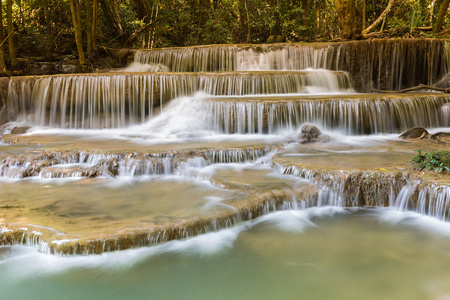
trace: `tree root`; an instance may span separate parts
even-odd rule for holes
[[[400,90],[397,91],[381,90],[373,88],[372,87],[372,92],[381,93],[404,93],[414,91],[425,90],[438,91],[446,93],[450,93],[450,88],[441,88],[427,85],[421,84],[420,85],[413,87],[407,88]]]

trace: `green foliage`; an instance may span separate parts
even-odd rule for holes
[[[387,24],[389,29],[405,28],[409,28],[411,33],[416,27],[422,26],[429,25],[429,8],[428,6],[430,1],[426,0],[408,0],[404,1],[398,1],[392,13],[387,20]]]
[[[236,43],[265,43],[271,40],[281,40],[292,42],[334,39],[339,36],[335,0],[147,0],[99,0],[97,38],[97,45],[111,47],[162,47]],[[13,26],[16,36],[16,46],[19,56],[40,56],[69,55],[76,54],[74,34],[68,0],[13,0]],[[431,0],[405,0],[396,2],[386,21],[384,29],[409,28],[411,32],[419,26],[430,26],[433,19],[430,13]],[[370,24],[377,19],[386,7],[388,0],[366,0],[366,24]],[[85,0],[78,0],[81,8],[81,21],[84,33],[83,41],[87,41],[86,32],[86,21]],[[362,1],[354,0],[357,7],[357,22],[362,21]],[[438,13],[441,2],[437,0],[434,15]],[[4,25],[6,25],[6,10],[3,6]],[[105,6],[109,6],[109,13],[105,12]],[[113,10],[115,17],[110,17]]]
[[[417,155],[412,158],[411,161],[414,166],[420,170],[427,169],[431,171],[441,172],[445,171],[450,172],[450,151],[429,152],[423,153],[421,151],[417,151]]]

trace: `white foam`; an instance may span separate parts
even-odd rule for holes
[[[40,253],[34,248],[22,246],[2,247],[8,251],[2,251],[0,258],[0,276],[27,278],[44,273],[55,273],[68,271],[72,269],[86,268],[119,269],[128,269],[151,257],[168,253],[174,253],[184,255],[201,257],[219,255],[232,249],[240,234],[253,228],[257,230],[279,230],[301,235],[306,229],[320,227],[315,223],[316,219],[332,218],[337,215],[348,214],[356,209],[345,209],[341,207],[326,206],[294,211],[280,211],[266,215],[252,221],[243,222],[231,228],[194,237],[186,240],[169,242],[161,245],[87,256],[72,256],[62,257]],[[389,208],[378,208],[369,210],[372,215],[381,221],[395,226],[416,228],[420,230],[431,231],[450,239],[450,223],[440,221],[414,213],[397,211]],[[213,201],[221,201],[218,199],[209,199]],[[61,239],[61,243],[66,242]]]
[[[133,73],[142,72],[168,72],[169,70],[166,66],[159,64],[154,65],[136,62],[133,62],[130,64],[125,68],[123,69],[113,70],[116,72],[129,72]]]
[[[392,225],[398,226],[411,227],[420,230],[431,231],[445,237],[450,238],[450,222],[441,221],[435,218],[423,215],[415,212],[405,211],[400,211],[393,208],[380,208],[379,211],[382,211],[382,213],[377,213],[377,217],[382,221]]]

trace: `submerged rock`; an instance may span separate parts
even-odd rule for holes
[[[421,127],[414,127],[401,134],[399,137],[405,139],[422,139],[429,136],[429,134],[427,130],[425,128]]]
[[[14,127],[11,131],[11,134],[23,134],[27,132],[31,127],[29,126],[22,126],[18,127]]]
[[[330,136],[326,135],[323,135],[318,127],[313,125],[306,124],[301,127],[301,134],[299,143],[304,143],[321,142],[325,143],[330,141]]]

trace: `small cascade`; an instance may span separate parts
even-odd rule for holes
[[[307,167],[288,166],[275,162],[272,167],[281,174],[291,175],[308,179],[319,186],[319,193],[317,206],[326,205],[354,207],[368,206],[391,207],[401,211],[412,211],[417,213],[444,221],[450,220],[450,186],[442,184],[415,179],[411,180],[401,173],[394,174],[366,171],[324,171],[320,169],[314,170]],[[309,202],[304,205],[311,205]]]
[[[392,98],[380,96],[375,97],[364,95],[357,98],[330,97],[319,99],[300,98],[296,101],[283,98],[278,100],[260,98],[256,99],[252,98],[245,101],[229,99],[218,99],[205,102],[205,109],[210,117],[210,126],[219,132],[232,133],[275,133],[279,130],[284,129],[294,132],[304,123],[315,123],[326,129],[332,130],[337,129],[350,134],[373,134],[401,132],[415,126],[422,126],[428,128],[443,127],[448,125],[449,117],[450,98],[445,96],[408,96]]]
[[[202,72],[221,71],[225,72],[234,71],[263,70],[302,70],[310,68],[317,69],[333,69],[332,62],[336,49],[335,47],[318,47],[301,44],[277,44],[275,45],[224,45],[209,47],[164,48],[166,49],[143,50],[137,51],[135,55],[135,61],[144,64],[160,64],[166,66],[173,72]]]
[[[235,73],[231,72],[225,73],[219,73],[212,75],[204,76],[199,76],[199,89],[211,95],[237,96],[244,95],[269,94],[308,94],[314,92],[342,93],[345,92],[349,93],[353,92],[351,79],[346,72],[332,72],[324,70],[308,71],[264,72],[241,72]]]
[[[101,176],[114,177],[130,177],[146,175],[177,175],[195,178],[197,169],[216,163],[240,163],[257,160],[273,151],[273,147],[266,146],[246,149],[213,149],[186,153],[182,151],[175,153],[161,153],[141,154],[137,153],[103,154],[81,152],[67,153],[57,152],[5,158],[0,160],[0,177],[16,179],[31,178],[92,178]]]
[[[206,233],[214,232],[235,226],[244,221],[249,221],[272,212],[292,209],[297,206],[297,197],[304,196],[307,203],[316,203],[314,192],[307,196],[303,195],[303,189],[297,190],[275,190],[252,196],[252,205],[247,207],[228,205],[232,209],[211,217],[198,217],[180,218],[176,222],[156,225],[149,228],[137,228],[130,232],[120,233],[113,237],[98,236],[87,238],[80,238],[60,239],[63,234],[44,227],[34,228],[32,224],[27,226],[30,228],[1,228],[0,245],[26,245],[35,247],[41,252],[56,255],[88,255],[155,245],[174,240],[182,240]],[[315,189],[308,185],[308,189]]]
[[[171,71],[182,72],[268,70],[301,70],[309,68],[347,71],[355,81],[358,92],[371,92],[373,87],[385,90],[397,90],[420,84],[434,84],[450,70],[449,65],[450,49],[447,41],[428,39],[421,40],[394,39],[390,40],[379,40],[325,44],[282,44],[260,45],[224,45],[209,47],[195,47],[143,50],[136,52],[135,61],[140,63],[161,64],[167,66]]]
[[[420,181],[414,181],[403,187],[399,194],[391,206],[401,211],[412,211],[444,221],[450,220],[450,186],[431,183],[424,183]]]
[[[16,103],[10,106],[10,115],[25,115],[34,111],[33,121],[40,125],[46,125],[50,127],[91,129],[100,128],[122,128],[131,124],[138,124],[144,122],[153,116],[155,106],[163,107],[168,101],[181,96],[192,95],[196,92],[203,91],[211,95],[235,96],[240,95],[308,93],[312,90],[330,92],[352,92],[351,80],[345,72],[316,71],[310,72],[253,72],[231,73],[165,73],[90,75],[52,76],[29,80],[25,78],[11,79],[9,87],[9,103]]]
[[[441,119],[444,121],[442,125],[444,127],[450,127],[450,104],[446,104],[441,107]]]
[[[290,175],[307,179],[319,186],[319,200],[318,205],[326,205],[352,207],[373,206],[383,207],[388,206],[392,203],[401,192],[402,188],[408,183],[408,178],[400,173],[393,174],[367,171],[353,171],[335,170],[327,171],[320,169],[312,169],[307,167],[290,165],[286,166],[275,161],[271,164],[275,171],[281,174]]]

